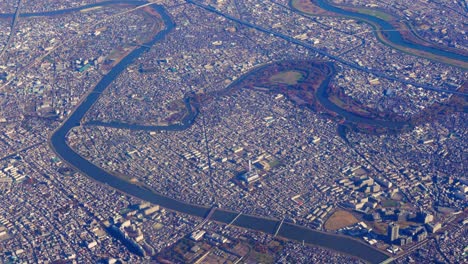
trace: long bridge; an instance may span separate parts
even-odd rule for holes
[[[243,213],[239,213],[228,225],[226,225],[225,229],[229,228],[233,223],[234,225],[234,223],[242,214]]]
[[[202,228],[209,220],[212,216],[218,207],[216,206],[218,205],[213,205],[210,209],[210,210],[206,216],[203,220],[203,221],[198,224],[194,229],[194,230],[198,230]]]

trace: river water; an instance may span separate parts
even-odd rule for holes
[[[398,45],[410,48],[412,49],[425,51],[430,53],[435,54],[449,58],[458,60],[464,62],[468,62],[468,56],[466,56],[433,47],[421,45],[407,41],[405,40],[400,32],[388,22],[380,18],[365,14],[348,11],[339,7],[334,6],[330,4],[327,0],[315,0],[318,6],[326,10],[340,15],[354,18],[365,22],[369,21],[379,26],[378,30],[383,32],[387,40]]]
[[[329,4],[327,0],[315,0],[318,6],[328,11],[342,15],[355,18],[359,20],[370,21],[380,26],[379,27],[378,30],[385,32],[385,37],[391,42],[402,46],[417,50],[420,50],[435,54],[449,58],[458,60],[466,62],[468,61],[468,56],[463,56],[463,55],[432,47],[421,45],[407,41],[403,37],[399,31],[388,22],[380,18],[365,14],[348,11],[338,7]]]
[[[208,207],[186,203],[170,198],[124,180],[98,167],[79,155],[66,144],[66,136],[73,127],[79,126],[81,120],[93,104],[98,100],[101,93],[130,65],[148,49],[145,47],[141,47],[136,49],[123,59],[110,71],[106,74],[68,118],[50,137],[50,144],[58,156],[85,175],[97,181],[124,193],[128,194],[172,210],[196,216],[203,217],[207,215],[209,211]],[[360,241],[348,237],[320,232],[286,222],[279,231],[278,235],[285,238],[313,244],[358,257],[372,263],[378,263],[388,258],[384,253]],[[233,225],[271,234],[275,233],[280,221],[276,219],[269,219],[257,216],[247,215],[240,215]],[[21,14],[21,17],[31,17],[60,15],[92,7],[108,5],[119,3],[146,4],[142,1],[111,1],[74,8],[47,12],[28,14]],[[144,46],[152,46],[164,38],[175,26],[170,17],[162,6],[152,5],[151,7],[160,14],[166,27]],[[211,219],[220,222],[229,223],[236,217],[238,213],[217,208]],[[165,127],[157,127],[161,130],[181,130],[189,128],[197,113],[191,113],[188,120],[177,125]],[[11,14],[0,14],[1,18],[11,17]],[[154,126],[147,130],[155,130]]]

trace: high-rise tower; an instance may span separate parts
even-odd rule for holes
[[[387,230],[387,235],[390,242],[392,242],[399,238],[399,225],[393,222],[389,224]]]

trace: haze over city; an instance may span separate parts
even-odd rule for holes
[[[6,0],[0,2],[0,263],[467,263],[468,257],[467,214],[467,104],[468,34],[466,30],[467,1],[418,0],[140,0]]]

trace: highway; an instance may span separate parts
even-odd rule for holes
[[[78,154],[67,144],[66,137],[69,131],[79,124],[84,116],[90,108],[99,98],[102,92],[130,65],[148,49],[142,46],[135,49],[116,64],[80,102],[80,103],[61,125],[51,134],[49,144],[56,154],[64,160],[70,167],[74,168],[90,178],[106,186],[111,187],[125,194],[145,200],[171,210],[204,218],[208,215],[210,220],[234,225],[243,228],[251,229],[270,234],[274,234],[280,220],[253,215],[242,214],[219,208],[210,212],[210,208],[195,204],[189,203],[165,196],[146,186],[139,186],[116,176],[109,172],[104,170]],[[350,237],[318,231],[284,221],[277,235],[286,239],[290,239],[324,247],[355,256],[371,263],[378,263],[388,258],[387,254],[356,239]],[[166,27],[153,38],[155,39],[143,44],[147,46],[152,46],[169,34],[175,26],[170,16],[162,6],[152,5],[153,9],[159,13]],[[161,130],[182,130],[190,127],[192,123],[183,123],[173,126],[161,127]]]
[[[440,255],[445,259],[447,263],[451,263],[450,262],[442,251],[439,244],[438,239],[438,235],[447,232],[451,232],[455,229],[463,228],[464,226],[461,222],[468,217],[468,212],[462,212],[460,215],[453,216],[444,223],[442,228],[434,234],[422,241],[413,245],[393,258],[393,259],[397,260],[401,260],[408,255],[412,254],[416,250],[422,247],[430,241],[435,240],[437,250],[438,250]]]
[[[249,228],[287,238],[327,247],[350,254],[356,254],[356,256],[372,262],[386,258],[386,256],[376,249],[350,238],[311,230],[286,222],[282,220],[275,232],[274,228],[278,223],[278,219],[265,219],[259,216],[245,215],[235,212],[231,212],[212,208],[211,212],[205,207],[186,203],[157,194],[151,190],[136,186],[121,180],[91,163],[80,156],[66,144],[65,136],[82,118],[99,96],[116,77],[141,54],[146,47],[154,44],[171,30],[174,25],[164,30],[152,42],[137,48],[108,73],[80,104],[64,123],[51,136],[50,143],[56,153],[61,157],[71,166],[79,170],[93,179],[130,195],[155,203],[167,208],[189,214],[200,216],[207,215],[206,222],[210,219],[242,227]],[[186,0],[187,3],[192,4],[236,22],[240,24],[277,37],[306,48],[355,69],[370,73],[380,77],[423,88],[432,91],[456,94],[466,96],[467,94],[455,91],[450,91],[433,87],[429,85],[423,85],[389,76],[345,60],[318,49],[306,43],[281,33],[272,31],[246,21],[230,16],[210,7],[191,0]],[[168,16],[160,9],[161,15],[164,19],[169,20]],[[85,31],[93,26],[89,26]],[[144,5],[134,9],[143,7]]]
[[[468,96],[468,94],[461,92],[453,90],[448,90],[434,87],[428,84],[417,83],[412,81],[402,79],[379,72],[346,60],[319,49],[305,42],[299,40],[292,37],[260,26],[237,18],[230,15],[222,12],[210,6],[204,5],[195,1],[191,0],[186,0],[187,3],[195,5],[208,11],[247,27],[255,29],[261,32],[266,33],[303,47],[313,51],[321,55],[347,66],[357,70],[372,74],[378,77],[393,81],[396,81],[404,84],[422,88],[426,90],[430,91],[454,94],[465,96]]]
[[[1,59],[8,48],[13,38],[13,36],[16,30],[16,26],[19,20],[20,11],[23,1],[24,0],[18,0],[18,2],[15,14],[14,15],[11,28],[10,33],[8,37],[7,42],[0,53],[0,59]]]

